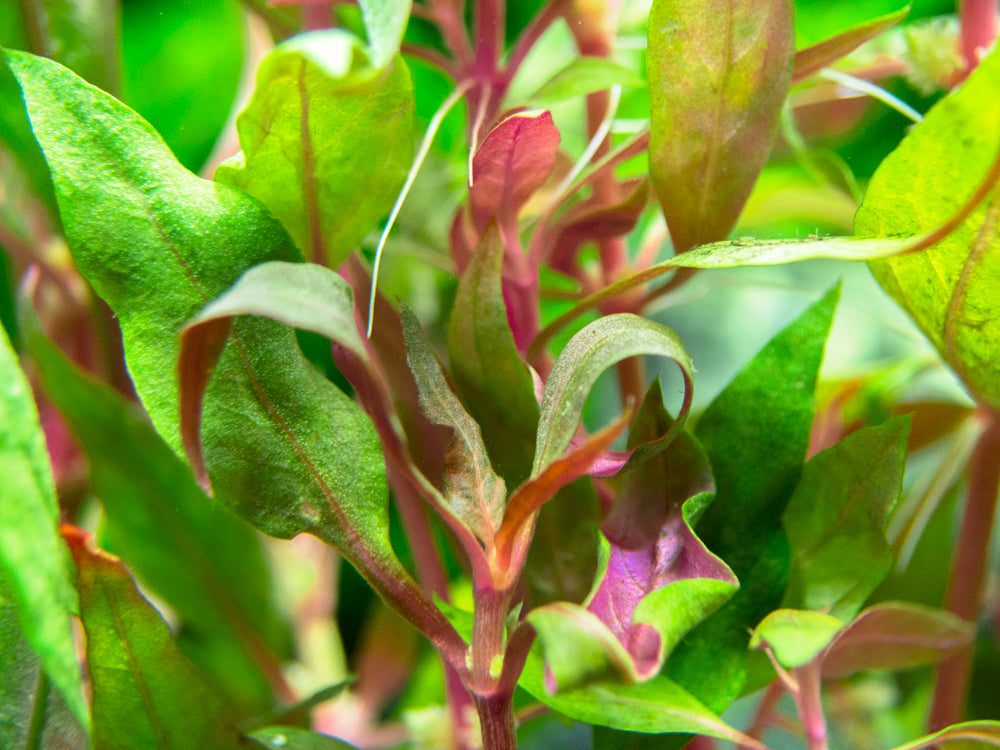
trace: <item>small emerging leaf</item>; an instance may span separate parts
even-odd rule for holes
[[[539,106],[549,106],[569,99],[573,99],[617,85],[627,89],[641,88],[645,86],[645,82],[640,75],[626,66],[604,57],[581,57],[575,59],[548,79],[528,100]]]
[[[791,669],[802,666],[818,657],[844,626],[843,620],[821,612],[786,609],[782,609],[769,614],[755,629],[749,644],[750,648],[770,648],[779,664],[787,669]]]

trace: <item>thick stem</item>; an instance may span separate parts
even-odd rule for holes
[[[469,682],[469,687],[475,694],[484,695],[492,693],[496,688],[500,676],[495,667],[500,664],[504,653],[504,631],[507,609],[511,593],[509,589],[498,589],[478,587],[475,592],[474,619],[471,646],[471,660]]]
[[[483,750],[516,750],[517,744],[514,719],[512,693],[504,693],[475,697],[475,704],[479,717],[482,735],[482,744]]]
[[[980,612],[988,563],[989,546],[1000,487],[1000,411],[982,406],[980,412],[986,425],[970,460],[968,491],[959,535],[950,574],[946,608],[961,618],[975,622]],[[971,675],[973,650],[970,645],[965,650],[941,663],[938,668],[929,723],[932,732],[963,720]]]
[[[999,0],[962,0],[960,6],[961,48],[967,74],[972,72],[977,66],[982,55],[997,39],[1000,28]]]

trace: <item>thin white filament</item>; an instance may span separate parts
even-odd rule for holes
[[[371,339],[377,288],[377,281],[383,249],[391,229],[423,163],[428,153],[433,140],[445,117],[471,86],[472,80],[466,80],[461,82],[442,104],[432,117],[403,186],[393,206],[378,243],[374,259],[368,313],[367,338]]]
[[[542,214],[546,214],[560,199],[591,161],[593,157],[610,131],[619,103],[622,90],[621,86],[616,84],[610,88],[610,92],[607,111],[600,125],[581,156],[559,184]]]
[[[819,72],[818,76],[837,83],[845,88],[859,93],[868,95],[881,102],[903,115],[915,123],[921,122],[923,118],[922,114],[903,101],[886,90],[866,80],[829,68],[824,68]]]
[[[492,94],[492,85],[487,85],[482,94],[473,125],[471,133],[470,145],[467,162],[467,182],[470,189],[473,185],[473,163],[479,140],[479,133],[485,117],[485,113],[488,100]]]

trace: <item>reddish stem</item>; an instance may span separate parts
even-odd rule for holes
[[[517,750],[517,744],[514,720],[512,693],[502,693],[476,697],[475,702],[480,721],[482,736],[482,750]]]
[[[968,491],[958,541],[952,562],[946,606],[949,611],[964,619],[974,622],[978,619],[982,605],[988,561],[989,546],[1000,487],[1000,411],[982,406],[979,411],[984,423],[984,430],[970,459]],[[936,731],[963,720],[972,668],[973,649],[971,645],[960,653],[941,663],[938,668],[929,724],[930,731]]]
[[[821,700],[821,663],[819,657],[793,671],[799,688],[795,696],[800,719],[805,733],[809,750],[827,750],[828,746],[827,728]]]
[[[971,73],[978,65],[982,55],[997,40],[1000,29],[1000,2],[996,0],[963,0],[960,5],[961,49],[965,64],[965,75]]]

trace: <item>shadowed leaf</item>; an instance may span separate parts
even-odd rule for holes
[[[845,57],[866,42],[874,38],[903,21],[912,7],[908,5],[900,10],[856,26],[819,43],[795,52],[791,82],[793,86]]]
[[[77,611],[77,598],[72,586],[69,560],[57,530],[59,511],[45,443],[31,391],[5,333],[0,329],[0,478],[0,578],[4,578],[13,596],[24,636],[40,659],[43,669],[63,694],[76,719],[84,726],[88,725],[80,675],[70,624],[70,614]]]
[[[782,517],[791,550],[791,568],[783,606],[796,609],[823,610],[845,622],[854,617],[870,594],[891,569],[894,557],[885,536],[885,523],[901,492],[909,422],[909,417],[896,417],[878,426],[861,429],[814,457],[806,464],[800,481]]]
[[[194,747],[234,749],[242,747],[237,729],[230,724],[226,708],[194,666],[178,650],[163,619],[138,592],[129,573],[117,558],[89,547],[88,535],[78,529],[65,526],[63,533],[76,563],[81,617],[87,637],[87,661],[92,690],[93,746],[101,748],[149,748],[153,750],[181,750]]]
[[[640,75],[628,67],[604,57],[588,57],[584,56],[573,60],[544,83],[529,97],[529,101],[540,106],[546,106],[610,88],[615,85],[628,89],[641,88],[645,86],[645,82]]]

